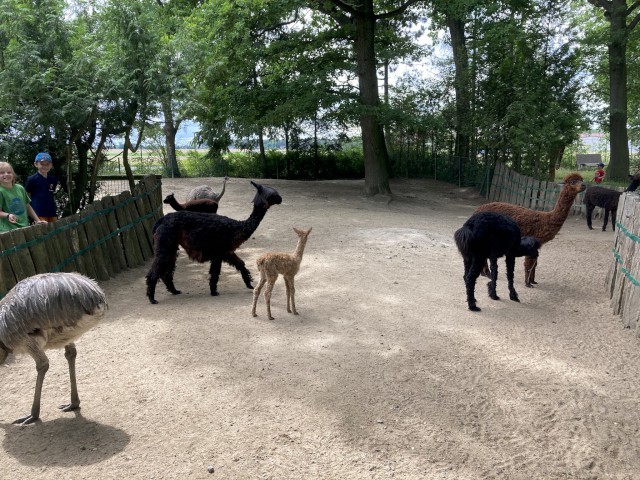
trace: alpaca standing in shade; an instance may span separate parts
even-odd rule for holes
[[[257,301],[261,290],[265,283],[267,284],[264,294],[267,309],[267,313],[269,320],[273,320],[271,313],[270,303],[272,291],[279,274],[282,274],[285,282],[287,301],[287,312],[298,315],[295,305],[295,293],[294,278],[299,270],[308,237],[311,232],[312,228],[305,230],[294,229],[299,238],[294,254],[284,253],[266,253],[259,257],[256,262],[260,273],[260,279],[254,290],[253,295],[252,316],[257,317],[256,309]]]
[[[562,188],[552,211],[540,211],[502,202],[494,202],[482,205],[473,213],[491,211],[503,214],[515,220],[521,231],[521,235],[534,237],[544,244],[552,240],[562,227],[567,217],[577,195],[586,189],[582,176],[576,172],[566,176],[561,184]],[[536,284],[535,277],[537,259],[525,255],[524,267],[525,273],[525,286],[530,287]],[[484,268],[486,274],[488,268]]]

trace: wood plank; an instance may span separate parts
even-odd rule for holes
[[[0,256],[0,296],[4,296],[18,281],[16,278],[11,265],[10,258],[11,252]],[[3,232],[0,236],[0,252],[5,252],[13,246],[12,241],[7,232]]]
[[[115,197],[115,206],[118,207],[115,211],[118,227],[123,230],[121,235],[128,267],[133,268],[140,266],[145,262],[142,255],[136,233],[133,227],[130,209],[125,206],[126,201],[131,198],[130,192],[126,191]]]
[[[107,280],[113,275],[107,266],[108,260],[108,252],[104,244],[102,243],[103,237],[99,232],[96,226],[97,220],[96,214],[98,210],[98,204],[93,203],[85,207],[80,213],[80,218],[85,221],[78,227],[84,234],[87,243],[81,248],[89,250],[83,255],[87,255],[92,259],[95,270],[95,276],[91,278],[103,281]]]
[[[121,271],[128,269],[128,264],[125,252],[125,246],[123,242],[123,235],[119,233],[111,238],[115,254],[113,260],[117,265],[118,270]],[[104,217],[109,232],[114,232],[118,231],[119,227],[114,206],[115,199],[110,196],[102,198],[102,205],[108,210]]]
[[[28,248],[33,262],[36,273],[45,273],[50,272],[54,265],[48,246],[48,239],[43,238],[47,231],[47,227],[45,224],[35,225],[23,229],[26,241],[32,245]]]

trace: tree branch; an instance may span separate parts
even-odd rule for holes
[[[640,20],[640,13],[636,15],[629,24],[627,28],[628,33],[629,32],[633,30],[637,25]]]
[[[610,0],[588,0],[588,2],[597,7],[599,7],[603,9],[606,13],[611,13],[612,3]]]
[[[408,0],[402,5],[396,9],[383,14],[375,15],[375,19],[384,19],[396,16],[403,13],[411,6],[417,3],[423,2],[426,0]]]
[[[341,25],[346,25],[351,23],[351,20],[349,16],[344,14],[341,10],[343,10],[355,16],[357,13],[353,8],[345,4],[339,0],[311,0],[309,3],[309,7],[327,15],[332,18]],[[331,2],[333,6],[328,5]]]
[[[629,16],[634,10],[640,6],[640,0],[636,0],[633,4],[628,7],[625,13],[626,16]]]

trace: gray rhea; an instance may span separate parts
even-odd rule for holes
[[[59,406],[62,411],[71,411],[79,408],[80,400],[78,395],[76,382],[75,361],[77,353],[74,341],[97,324],[104,315],[108,307],[105,294],[96,282],[78,273],[45,273],[26,278],[15,285],[0,302],[0,364],[4,363],[9,354],[29,354],[36,363],[37,377],[34,398],[30,414],[15,421],[14,424],[27,425],[39,420],[41,393],[45,375],[49,367],[49,361],[45,349],[64,348],[69,369],[71,392],[71,403]]]

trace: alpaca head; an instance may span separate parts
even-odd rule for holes
[[[638,186],[640,186],[640,172],[639,172],[634,175],[630,175],[628,176],[631,182],[625,191],[632,192],[637,190]]]
[[[541,247],[541,242],[534,237],[530,236],[525,236],[521,238],[520,244],[517,250],[516,257],[525,256],[531,258],[537,258],[539,255],[539,250]]]
[[[564,188],[562,189],[571,193],[575,196],[586,189],[586,186],[581,175],[576,172],[574,172],[567,175],[560,184]]]
[[[298,236],[300,238],[306,240],[307,236],[308,237],[312,230],[312,227],[305,231],[305,230],[298,229],[294,227],[293,228],[293,229]]]
[[[273,205],[282,203],[282,199],[276,190],[270,187],[263,185],[257,184],[252,181],[251,180],[251,184],[258,190],[253,200],[253,204],[257,207],[261,207],[265,209],[269,209]]]
[[[174,194],[172,193],[168,195],[167,195],[163,201],[163,203],[168,204],[170,204],[174,199]]]

